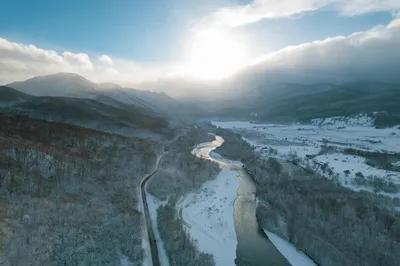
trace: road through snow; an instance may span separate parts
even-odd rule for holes
[[[161,155],[157,160],[155,167],[155,169],[143,179],[140,185],[141,196],[142,200],[144,215],[146,223],[147,235],[148,237],[151,254],[152,265],[155,266],[160,266],[160,263],[158,251],[156,240],[153,229],[152,222],[148,206],[146,194],[146,184],[149,179],[157,172],[159,164],[163,157],[163,155]]]

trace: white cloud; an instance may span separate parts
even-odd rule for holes
[[[81,68],[84,70],[93,70],[93,65],[88,55],[84,53],[75,54],[67,51],[63,53],[63,58],[65,62],[67,62],[73,66]]]
[[[0,38],[0,84],[6,84],[14,81],[27,79],[36,76],[52,74],[60,72],[73,72],[84,76],[94,81],[103,82],[117,82],[123,85],[131,85],[142,81],[146,79],[150,79],[162,76],[165,69],[158,66],[147,66],[130,61],[116,59],[112,60],[109,56],[103,55],[98,58],[98,61],[92,61],[89,55],[85,53],[74,53],[67,51],[61,53],[51,50],[42,49],[34,45],[18,43],[12,42],[6,39]]]
[[[173,75],[150,84],[146,84],[146,88],[164,91],[176,97],[204,97],[208,94],[218,98],[218,91],[222,97],[226,97],[226,91],[235,90],[235,88],[250,89],[266,83],[296,82],[309,84],[319,82],[340,83],[344,82],[367,81],[393,82],[400,83],[400,18],[392,21],[386,26],[378,26],[368,31],[354,33],[348,36],[337,36],[296,46],[291,46],[260,57],[252,64],[247,66],[230,79],[218,82],[202,82],[191,80],[186,76]]]
[[[338,7],[341,12],[347,15],[359,15],[359,14],[372,12],[381,11],[395,12],[400,10],[400,0],[347,0],[349,1],[341,0],[342,1],[335,0],[340,4]]]
[[[304,44],[297,46],[288,47],[260,58],[257,63],[251,66],[246,69],[247,73],[262,73],[266,74],[278,70],[282,70],[292,74],[306,75],[309,83],[318,80],[330,81],[349,80],[355,81],[362,80],[371,80],[395,82],[400,82],[400,77],[397,72],[400,68],[400,19],[397,19],[385,26],[376,27],[368,31],[354,33],[348,36],[339,36]]]
[[[106,55],[101,55],[103,56],[100,56],[98,60],[103,63],[109,65],[113,65],[113,61],[110,57]]]
[[[162,67],[158,66],[141,64],[116,58],[112,59],[112,65],[106,64],[100,60],[91,60],[89,55],[82,53],[75,54],[70,52],[58,53],[54,51],[41,49],[35,46],[11,42],[0,38],[0,84],[5,84],[13,81],[26,79],[35,76],[64,72],[73,72],[84,76],[94,81],[103,82],[114,82],[128,86],[134,86],[139,83],[144,84],[142,89],[156,89],[175,93],[174,95],[186,93],[192,95],[195,89],[199,93],[212,92],[221,86],[232,87],[240,83],[245,85],[254,80],[264,81],[268,79],[278,82],[287,82],[289,76],[306,77],[305,81],[309,82],[322,81],[330,82],[352,80],[352,81],[369,80],[400,82],[400,77],[398,73],[400,66],[400,18],[394,20],[385,26],[378,26],[368,31],[354,33],[348,36],[337,36],[296,46],[287,47],[259,58],[255,64],[248,66],[232,79],[234,83],[229,80],[217,82],[209,82],[194,80],[190,76],[177,74],[173,70],[182,69],[183,64]],[[168,72],[176,74],[166,77]],[[277,71],[284,74],[276,75]]]
[[[253,0],[250,4],[233,6],[221,8],[214,13],[204,19],[197,27],[235,27],[257,22],[263,19],[273,19],[298,15],[307,12],[315,11],[322,8],[328,8],[336,10],[342,14],[351,16],[369,12],[380,11],[396,12],[400,10],[400,0]]]

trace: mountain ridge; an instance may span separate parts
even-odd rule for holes
[[[7,85],[7,86],[28,94],[35,96],[71,97],[82,98],[94,98],[104,96],[111,98],[125,104],[133,105],[151,110],[158,113],[163,116],[174,116],[179,114],[179,109],[183,106],[180,102],[170,97],[164,93],[140,90],[132,88],[126,88],[114,83],[95,83],[77,74],[71,73],[59,73],[50,75],[36,77],[22,81],[14,82]]]

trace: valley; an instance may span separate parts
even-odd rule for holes
[[[400,0],[79,0],[58,1],[8,0],[0,3],[0,266],[400,266]]]
[[[319,111],[312,116],[293,116],[296,104],[289,104],[293,108],[289,113],[286,104],[278,111],[286,117],[278,117],[256,104],[249,109],[243,104],[215,102],[212,109],[205,108],[211,102],[202,102],[192,106],[191,101],[175,100],[165,94],[124,88],[116,84],[96,84],[76,75],[62,73],[0,86],[0,265],[149,265],[218,265],[295,265],[388,265],[399,256],[400,238],[398,234],[400,226],[400,135],[396,109],[390,101],[384,110],[376,110],[377,104],[352,110],[342,116],[333,104],[328,112],[315,105]],[[271,92],[271,98],[294,100],[283,93]],[[285,90],[291,90],[293,85],[282,85]],[[228,120],[224,112],[236,118]]]

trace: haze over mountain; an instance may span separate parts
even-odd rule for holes
[[[76,97],[86,97],[97,92],[96,90],[97,86],[81,76],[73,73],[60,73],[52,75],[35,77],[24,81],[18,82],[14,82],[6,85],[22,92],[36,96],[53,96]]]
[[[400,84],[377,82],[363,82],[359,81],[337,85],[326,83],[304,84],[290,83],[265,84],[250,90],[239,91],[234,97],[226,97],[229,99],[206,103],[208,108],[214,115],[232,119],[237,118],[264,121],[308,122],[314,118],[321,118],[337,116],[347,116],[356,115],[362,113],[369,113],[380,112],[379,119],[376,121],[378,126],[392,126],[400,124]]]
[[[72,124],[105,131],[151,139],[167,138],[174,132],[167,119],[151,109],[123,103],[102,94],[94,94],[91,89],[88,95],[86,91],[80,91],[74,88],[75,95],[85,96],[89,98],[82,98],[54,96],[34,96],[20,92],[10,87],[4,86],[0,86],[0,110],[7,111],[13,113],[51,121]],[[54,84],[52,90],[57,90],[57,83]],[[70,94],[70,91],[64,90],[62,93]],[[77,76],[72,76],[81,80],[84,78]],[[45,90],[40,90],[43,94]],[[66,75],[62,75],[64,79]]]
[[[237,78],[221,82],[215,82],[212,87],[199,88],[197,97],[191,93],[191,98],[176,100],[163,93],[124,88],[114,83],[108,83],[96,84],[76,74],[64,73],[33,78],[22,82],[15,82],[8,85],[30,94],[45,96],[72,97],[83,98],[87,102],[95,102],[121,109],[130,109],[135,108],[152,116],[163,116],[175,119],[186,118],[218,117],[248,119],[264,121],[272,120],[277,121],[309,121],[314,118],[355,115],[362,113],[384,112],[391,118],[386,118],[384,124],[389,126],[400,121],[400,112],[398,106],[400,95],[400,84],[394,83],[365,81],[340,83],[342,84],[309,82],[305,83],[297,82],[285,83],[279,82],[284,75],[288,76],[290,72],[274,72],[274,75],[265,73],[259,75],[241,79]],[[296,75],[291,75],[296,80]]]
[[[74,54],[67,52],[62,55],[32,46],[16,43],[3,39],[0,43],[1,57],[5,62],[11,60],[24,66],[24,69],[36,69],[35,65],[44,65],[35,72],[26,72],[13,67],[17,64],[8,64],[2,73],[8,73],[4,77],[0,73],[0,80],[11,81],[25,77],[53,73],[59,71],[71,71],[97,81],[106,82],[98,87],[108,87],[110,82],[125,84],[135,84],[135,88],[164,92],[173,97],[182,97],[189,98],[222,96],[230,92],[231,88],[255,87],[263,83],[283,83],[287,82],[309,84],[324,82],[336,84],[361,81],[400,83],[397,71],[400,67],[400,54],[398,48],[400,44],[400,21],[397,17],[387,23],[348,34],[336,36],[331,36],[313,41],[285,47],[270,53],[257,56],[241,66],[230,76],[213,80],[192,76],[184,71],[165,68],[164,72],[152,75],[137,75],[131,74],[131,68],[108,57],[103,57],[98,66],[87,54]],[[51,71],[43,71],[48,69],[47,62],[67,61],[72,66],[63,65],[58,67],[58,63],[51,67]],[[81,79],[78,84],[90,92],[94,87]],[[73,90],[68,84],[58,84],[66,89]],[[203,57],[214,56],[211,50],[209,56],[205,51]],[[138,76],[144,78],[138,82],[133,79]],[[50,82],[42,90],[47,90],[51,86]],[[212,72],[217,72],[224,67],[219,67]],[[189,69],[189,67],[182,66],[178,69]],[[32,87],[37,80],[31,80]],[[224,66],[229,65],[229,61],[225,61]],[[158,72],[158,68],[154,66],[154,71]],[[36,93],[41,94],[39,89]]]
[[[94,83],[79,75],[72,73],[58,73],[51,75],[36,77],[24,81],[14,82],[7,85],[7,86],[28,94],[36,96],[46,96],[69,97],[85,98],[96,99],[102,103],[106,100],[110,101],[110,98],[122,103],[146,109],[150,112],[155,112],[163,116],[174,115],[178,115],[182,108],[182,104],[164,93],[160,93],[148,91],[144,91],[131,88],[126,88],[114,83]]]

